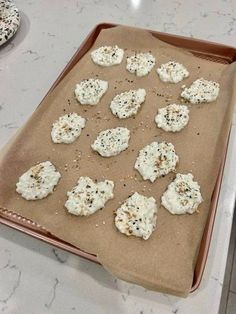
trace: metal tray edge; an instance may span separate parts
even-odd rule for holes
[[[214,210],[210,211],[203,235],[202,241],[200,247],[194,274],[193,284],[190,291],[191,292],[195,291],[200,285],[208,255],[217,207],[218,200],[223,174],[228,144],[227,144],[225,148],[221,166],[216,184],[213,195]],[[1,210],[0,212],[0,223],[25,233],[45,242],[75,254],[99,264],[95,255],[90,254],[79,249],[49,234],[34,230],[19,223],[15,222],[8,218],[1,216]],[[230,57],[224,59],[230,63],[236,61],[236,49],[233,47],[198,39],[165,33],[146,29],[148,31],[160,39],[173,45],[187,49],[194,53],[200,50],[190,49],[175,43],[182,39],[185,44],[194,43],[194,47],[201,44],[201,48],[205,48],[209,45],[214,48],[212,53],[208,54],[222,58],[222,51],[226,50]],[[112,27],[119,26],[119,24],[107,23],[104,22],[96,25],[88,34],[70,60],[53,84],[40,103],[39,106],[43,101],[54,89],[79,60],[89,49],[102,29],[106,29]],[[205,248],[200,263],[198,261],[203,240],[204,240]],[[214,53],[217,48],[221,50],[221,54],[216,54]],[[201,49],[201,54],[205,56],[204,49]],[[195,274],[197,266],[199,273]],[[92,44],[87,48],[89,42]],[[173,44],[173,39],[175,40]]]

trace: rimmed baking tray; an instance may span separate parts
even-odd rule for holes
[[[186,49],[191,52],[196,56],[216,62],[220,63],[229,64],[236,61],[236,49],[232,47],[200,40],[179,36],[148,30],[154,36],[167,43]],[[50,234],[47,230],[30,220],[20,216],[11,211],[1,208],[0,209],[0,222],[6,225],[30,235],[34,237],[92,261],[98,263],[96,256],[83,251],[76,247],[57,238]],[[191,291],[192,292],[197,289],[200,284],[206,262],[211,239],[219,194],[227,151],[227,144],[224,149],[221,167],[218,176],[212,197],[211,204],[207,221],[204,231],[194,272],[194,276]],[[90,33],[59,76],[45,97],[50,93],[91,47],[102,29],[111,28],[118,25],[109,23],[103,23],[96,26]]]

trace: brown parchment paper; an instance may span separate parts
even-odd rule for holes
[[[49,96],[40,105],[9,147],[2,154],[0,166],[0,207],[8,208],[42,225],[54,235],[88,252],[96,255],[105,268],[118,277],[151,289],[181,296],[187,296],[191,287],[197,254],[210,205],[212,194],[229,131],[235,96],[233,92],[235,88],[235,64],[228,66],[200,59],[183,50],[169,45],[155,38],[147,31],[119,26],[111,29],[103,30],[99,35],[92,49],[104,45],[116,44],[125,49],[125,57],[121,65],[108,68],[99,67],[91,61],[89,51]],[[148,241],[122,235],[115,229],[113,211],[134,191],[156,198],[159,207],[161,195],[174,177],[174,173],[150,183],[142,180],[141,176],[133,168],[138,152],[141,148],[155,140],[173,142],[180,159],[177,171],[183,173],[192,172],[200,185],[204,201],[199,208],[200,212],[192,215],[174,216],[160,206],[157,218],[157,228]],[[157,128],[154,119],[157,109],[171,103],[179,103],[182,84],[190,85],[198,77],[215,80],[221,84],[220,94],[217,101],[209,104],[194,105],[190,106],[190,120],[188,126],[177,134],[167,133]],[[80,176],[88,176],[99,181],[106,178],[115,182],[114,199],[109,201],[103,209],[89,217],[78,217],[68,214],[64,207],[66,192],[74,186]],[[15,186],[19,176],[34,164],[49,159],[63,175],[53,194],[42,200],[36,201],[26,201],[15,192]],[[104,129],[118,126],[128,127],[131,131],[130,147],[116,157],[104,158],[91,150],[90,145],[95,140],[97,133]],[[78,140],[72,144],[53,144],[50,135],[52,123],[61,115],[69,112],[76,112],[87,119],[86,126]],[[132,88],[145,88],[147,93],[146,100],[136,118],[120,120],[111,114],[109,105],[114,95]],[[97,106],[83,106],[78,104],[74,97],[74,85],[87,77],[106,79],[109,83],[108,91]],[[148,76],[139,79],[126,71],[126,57],[136,51],[150,51],[156,58],[156,66]],[[156,67],[170,60],[175,60],[185,65],[190,73],[190,77],[177,84],[162,83],[156,73]]]

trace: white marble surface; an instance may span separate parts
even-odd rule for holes
[[[227,160],[211,246],[205,272],[200,288],[186,299],[182,299],[148,291],[140,287],[128,284],[114,278],[99,266],[43,243],[4,226],[0,225],[0,313],[7,313],[141,313],[217,314],[218,312],[226,261],[235,200],[236,184],[235,168],[236,144],[236,114],[234,118]],[[70,0],[50,1],[45,0],[37,1],[21,1],[16,1],[22,16],[22,25],[16,37],[6,46],[0,49],[0,146],[4,144],[27,119],[34,110],[55,79],[77,48],[87,33],[99,22],[109,21],[137,26],[210,40],[236,46],[236,4],[235,0],[181,1],[160,0],[152,1],[136,0],[128,1],[90,0],[74,1]]]

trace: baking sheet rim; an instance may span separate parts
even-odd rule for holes
[[[224,167],[227,154],[228,142],[225,147],[221,165],[215,186],[211,203],[211,206],[205,227],[194,272],[193,284],[190,291],[191,292],[195,291],[200,285],[206,263],[212,235],[220,190],[222,180],[224,171]],[[99,263],[96,258],[96,256],[83,251],[60,239],[55,237],[45,230],[29,227],[31,221],[14,213],[14,216],[18,218],[16,222],[9,214],[4,213],[5,209],[0,208],[0,222],[8,226],[32,236],[38,239],[82,257],[94,262]],[[82,57],[91,46],[102,29],[118,26],[120,24],[106,23],[98,24],[91,30],[60,74],[39,105],[43,102],[43,101],[53,90],[57,85]],[[196,43],[198,42],[224,48],[235,49],[232,47],[202,40],[195,39],[169,34],[147,30],[158,37],[157,35],[167,36],[169,38],[182,40]],[[196,276],[196,269],[199,264],[200,271]],[[27,221],[27,224],[20,222],[22,219]],[[202,249],[202,243],[205,239],[205,245]],[[91,40],[91,44],[87,49],[86,47]],[[202,257],[199,263],[199,256],[203,256]],[[202,51],[200,55],[205,55]],[[32,226],[35,223],[31,222]],[[202,250],[203,248],[203,254],[201,254]]]

